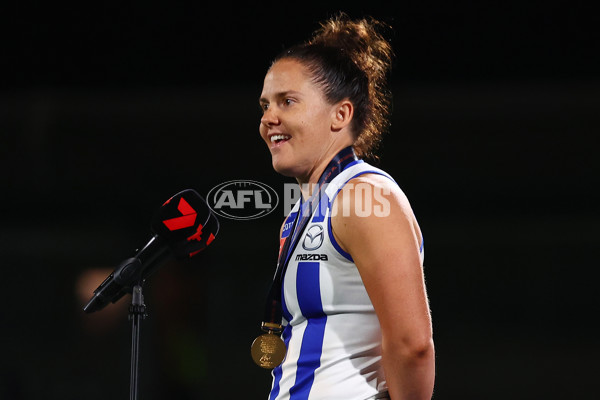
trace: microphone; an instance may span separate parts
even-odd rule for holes
[[[186,189],[173,196],[165,202],[155,214],[152,220],[151,228],[153,235],[146,245],[132,257],[125,259],[115,269],[94,291],[94,295],[82,310],[88,314],[102,309],[111,302],[115,303],[127,293],[131,293],[136,284],[143,282],[170,258],[185,259],[192,257],[202,251],[215,239],[220,227],[218,220],[205,201],[197,192],[191,189]]]

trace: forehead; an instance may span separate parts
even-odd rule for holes
[[[298,61],[291,59],[282,59],[273,64],[267,73],[264,80],[263,89],[261,97],[266,97],[277,93],[294,91],[295,92],[306,93],[318,90],[317,86],[314,84],[308,71],[304,65]]]

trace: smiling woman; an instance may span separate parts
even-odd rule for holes
[[[373,19],[350,20],[344,13],[324,22],[309,41],[286,50],[276,58],[266,75],[259,102],[263,111],[259,132],[271,152],[273,168],[280,174],[296,178],[303,194],[282,225],[278,264],[267,303],[262,327],[267,333],[253,343],[252,356],[261,367],[274,368],[270,400],[299,399],[431,399],[434,381],[434,352],[431,321],[423,274],[423,237],[408,200],[391,176],[360,159],[371,156],[388,124],[390,98],[385,84],[391,65],[391,46],[380,33],[381,23]]]
[[[299,62],[293,59],[284,59],[272,66],[265,79],[260,102],[264,111],[260,126],[261,135],[271,150],[273,166],[276,171],[287,176],[299,177],[302,182],[308,182],[316,172],[314,167],[320,167],[329,161],[331,148],[345,147],[353,143],[349,135],[337,135],[329,129],[329,116],[335,112],[334,106],[329,104],[321,93],[321,89],[312,82],[309,71]]]

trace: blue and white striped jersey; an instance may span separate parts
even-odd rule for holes
[[[381,363],[381,335],[379,322],[355,264],[350,255],[342,250],[333,237],[331,226],[331,206],[336,196],[345,183],[357,176],[368,173],[382,174],[393,180],[387,173],[358,159],[349,165],[327,185],[321,204],[313,214],[290,257],[283,283],[283,304],[284,328],[282,337],[287,347],[287,354],[282,364],[273,370],[273,382],[269,400],[364,400],[386,391],[387,387]],[[288,236],[297,213],[301,212],[299,201],[289,214],[282,232],[282,239]]]

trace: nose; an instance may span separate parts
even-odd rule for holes
[[[268,107],[264,112],[261,119],[261,124],[267,127],[270,127],[274,125],[277,125],[279,122],[278,118],[273,107]]]

